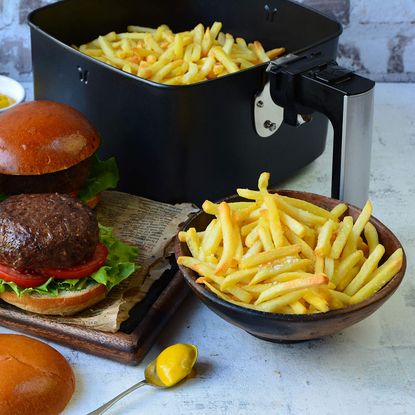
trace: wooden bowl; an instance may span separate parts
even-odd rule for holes
[[[303,315],[268,313],[245,308],[230,303],[218,297],[203,285],[195,282],[198,276],[193,270],[183,266],[179,267],[186,281],[195,294],[213,311],[227,321],[241,328],[254,336],[265,340],[279,342],[292,342],[308,340],[334,334],[366,318],[374,312],[395,292],[402,280],[406,269],[406,259],[404,254],[401,270],[380,290],[368,299],[345,308],[321,313]],[[389,257],[395,250],[402,247],[395,235],[384,225],[378,220],[372,216],[370,221],[376,228],[379,236],[379,240],[385,247],[385,259]],[[340,202],[334,199],[311,193],[296,191],[280,190],[279,194],[305,200],[327,209],[331,209]],[[201,211],[192,217],[184,225],[182,231],[194,226],[198,232],[204,229],[213,217]],[[176,238],[175,249],[176,257],[190,255],[187,245]],[[347,214],[356,219],[362,210],[349,204]],[[243,200],[238,196],[232,196],[225,199],[228,203]]]

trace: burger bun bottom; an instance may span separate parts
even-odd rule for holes
[[[57,297],[35,293],[25,293],[20,297],[12,291],[5,291],[0,294],[0,298],[4,301],[24,310],[39,314],[67,316],[75,314],[96,304],[104,299],[107,295],[108,291],[105,285],[96,283],[78,291],[61,291]]]

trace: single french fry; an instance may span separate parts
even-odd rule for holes
[[[315,274],[319,274],[324,272],[324,257],[319,255],[316,255],[315,261],[314,272]]]
[[[346,306],[350,304],[351,298],[351,297],[346,294],[342,292],[337,291],[333,289],[328,289],[329,294],[333,297],[337,298],[340,301]]]
[[[270,61],[280,56],[284,53],[285,53],[285,48],[274,48],[276,49],[272,49],[266,52],[266,54]]]
[[[347,210],[348,209],[347,205],[343,203],[340,203],[334,207],[330,212],[330,215],[333,220],[339,219]]]
[[[201,45],[203,39],[204,33],[204,28],[203,24],[199,23],[194,29],[193,32],[193,39],[194,43]]]
[[[303,200],[285,196],[280,195],[282,199],[289,203],[291,205],[298,208],[311,213],[318,216],[322,216],[324,218],[329,219],[331,218],[330,213],[330,212],[320,207],[309,202]]]
[[[258,269],[259,268],[253,268],[249,269],[236,271],[227,275],[221,285],[220,288],[222,291],[235,285],[240,282],[244,282],[248,284],[252,277],[257,273]]]
[[[403,252],[401,248],[399,248],[391,255],[385,263],[380,266],[368,282],[358,291],[351,297],[351,303],[354,304],[362,301],[376,293],[398,273],[402,266],[403,260]]]
[[[155,33],[157,29],[146,27],[134,25],[128,25],[127,28],[128,32],[134,32],[151,33]]]
[[[289,246],[279,247],[274,249],[266,252],[262,252],[251,256],[247,258],[242,258],[240,265],[240,269],[245,269],[268,263],[277,259],[288,255],[292,255],[298,253],[301,249],[299,245],[287,245]]]
[[[325,223],[321,228],[318,235],[317,244],[315,251],[316,255],[326,256],[330,253],[331,247],[330,243],[331,239],[334,229],[334,222],[330,219],[325,222]]]
[[[184,231],[180,231],[178,234],[178,238],[180,242],[186,242],[186,232]]]
[[[302,297],[306,291],[305,289],[300,289],[280,296],[274,299],[264,302],[257,306],[257,309],[267,312],[274,313],[276,312],[286,305],[294,303]]]
[[[270,173],[268,172],[264,172],[260,174],[258,181],[258,187],[259,191],[263,194],[267,194],[268,192],[267,188],[268,188],[270,176]]]
[[[326,218],[314,214],[306,210],[301,209],[294,206],[285,201],[279,194],[275,193],[272,196],[276,199],[278,207],[286,213],[301,222],[309,226],[314,226],[319,224],[322,225],[326,222]]]
[[[342,254],[342,258],[347,256],[357,249],[357,245],[358,239],[363,231],[365,226],[368,222],[372,213],[372,203],[368,200],[355,222],[353,226],[345,247]]]
[[[334,259],[329,257],[325,257],[324,260],[324,271],[330,280],[332,280],[334,274],[334,270],[335,264]]]
[[[300,278],[293,280],[285,282],[280,283],[272,287],[260,294],[259,298],[255,301],[255,305],[258,305],[266,301],[276,298],[276,297],[298,289],[307,288],[327,284],[329,280],[323,273],[319,275],[312,275],[307,278]]]
[[[369,222],[365,225],[364,230],[364,235],[368,245],[370,254],[372,253],[379,243],[379,240],[377,231],[375,227],[372,223]]]
[[[226,294],[225,294],[218,289],[212,284],[207,281],[203,280],[199,282],[202,283],[208,287],[208,289],[218,296],[220,298],[233,304],[243,307],[256,310],[262,311],[262,308],[258,307],[254,305],[245,303],[241,301],[237,301],[235,300],[230,296]]]
[[[300,237],[302,238],[306,235],[307,231],[307,227],[283,211],[279,211],[280,219],[280,221]]]
[[[245,253],[242,257],[242,260],[244,260],[252,256],[257,254],[262,251],[263,248],[262,243],[258,238],[253,244]]]
[[[282,227],[278,208],[275,199],[269,193],[264,196],[264,203],[268,211],[268,218],[272,237],[275,247],[279,247],[283,245],[283,231]]]
[[[178,33],[178,34],[175,35],[174,46],[174,51],[176,59],[183,59],[184,53],[183,35]]]
[[[238,188],[237,190],[237,194],[242,197],[246,199],[253,200],[260,202],[264,201],[263,200],[264,195],[259,191],[256,191],[244,188]]]
[[[265,251],[269,251],[275,248],[267,220],[265,218],[261,217],[259,220],[258,230],[258,234],[259,238],[261,241]]]
[[[206,199],[202,205],[202,208],[204,212],[209,214],[212,215],[218,216],[219,214],[219,209],[218,205]]]
[[[263,49],[262,44],[258,41],[254,41],[253,44],[253,49],[258,58],[259,61],[262,62],[268,62],[270,59]]]
[[[307,259],[301,259],[295,258],[285,261],[285,259],[279,263],[268,266],[261,267],[256,274],[252,279],[249,285],[253,285],[268,280],[271,282],[276,282],[281,280],[275,279],[272,278],[280,274],[300,270],[308,270],[311,264],[311,261]]]
[[[329,310],[329,306],[326,299],[322,298],[318,293],[312,290],[307,290],[307,291],[302,297],[303,299],[311,305],[315,307],[319,312],[326,312]]]
[[[305,314],[307,313],[307,309],[304,305],[303,303],[298,300],[294,302],[289,304],[289,305],[294,313],[295,314]]]
[[[254,227],[246,237],[245,240],[245,244],[248,248],[252,247],[254,243],[258,240],[259,236],[259,220],[258,222],[258,226]]]
[[[199,274],[200,276],[205,277],[215,277],[214,273],[215,269],[214,265],[207,263],[201,261],[193,257],[184,256],[180,256],[177,260],[177,263],[191,269]]]
[[[219,206],[219,220],[221,225],[223,238],[223,252],[220,260],[215,271],[216,275],[224,275],[230,266],[235,253],[237,242],[234,236],[234,227],[232,222],[231,211],[228,203],[222,201]]]
[[[214,55],[217,60],[223,64],[223,65],[229,73],[233,73],[238,71],[238,67],[237,66],[231,59],[228,54],[224,51],[222,47],[217,46],[213,48],[212,47],[213,53]]]
[[[217,37],[222,28],[222,23],[220,22],[215,21],[211,27],[210,30],[210,34],[212,38],[212,40],[215,40]]]
[[[331,249],[329,256],[334,259],[338,259],[340,257],[346,243],[348,239],[353,226],[353,218],[350,216],[346,216],[341,223],[336,238],[333,243]]]
[[[222,234],[220,222],[216,219],[213,219],[207,227],[203,236],[201,244],[200,249],[205,257],[208,257],[214,254],[219,246],[222,240]]]
[[[378,244],[377,246],[369,256],[362,266],[359,272],[349,284],[344,291],[347,295],[352,296],[365,284],[367,283],[371,274],[373,273],[384,254],[385,250],[384,245]]]
[[[232,47],[234,43],[234,39],[232,35],[228,33],[225,36],[225,43],[222,48],[224,52],[228,55],[232,54],[231,53]]]
[[[195,229],[195,228],[192,227],[187,230],[186,235],[186,242],[189,249],[191,253],[194,258],[199,258],[199,249],[200,247],[199,238]]]
[[[258,220],[249,223],[241,227],[241,234],[244,238],[245,237],[258,225],[259,221]]]

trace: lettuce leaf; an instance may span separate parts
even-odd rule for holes
[[[99,234],[100,242],[104,244],[108,249],[108,256],[104,266],[88,277],[79,279],[73,279],[61,280],[50,278],[40,286],[32,288],[21,288],[13,282],[6,282],[0,278],[0,292],[7,290],[12,290],[19,296],[28,293],[46,294],[50,296],[58,296],[60,291],[77,291],[85,288],[92,284],[98,283],[105,285],[110,290],[134,273],[140,267],[133,263],[138,254],[138,248],[124,243],[115,237],[111,228],[99,224]]]
[[[115,158],[113,157],[103,161],[98,158],[97,155],[93,155],[91,162],[91,166],[90,175],[83,187],[80,189],[78,197],[82,202],[86,202],[101,192],[108,189],[114,188],[117,186],[119,179],[119,174],[117,164]]]

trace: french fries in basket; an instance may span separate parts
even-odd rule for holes
[[[258,190],[237,189],[238,194],[249,201],[216,204],[206,200],[201,208],[214,217],[203,232],[198,232],[193,228],[179,234],[179,240],[187,243],[191,256],[178,257],[178,263],[191,269],[199,274],[197,281],[221,298],[236,305],[265,312],[300,314],[318,313],[341,308],[363,301],[378,291],[400,271],[403,259],[402,249],[397,250],[382,264],[385,248],[379,241],[376,229],[369,221],[372,211],[372,204],[368,201],[354,222],[352,216],[343,216],[348,208],[342,202],[330,211],[305,201],[268,192],[269,173],[261,173],[258,182]],[[243,44],[238,37],[237,44]]]
[[[155,82],[176,85],[184,85],[215,78],[249,68],[276,58],[286,52],[284,48],[275,48],[266,52],[259,41],[247,44],[245,40],[239,37],[235,38],[230,34],[221,32],[222,22],[214,22],[211,27],[205,27],[199,23],[193,30],[177,33],[173,33],[167,25],[160,25],[157,29],[138,26],[128,26],[126,33],[119,33],[111,32],[83,45],[73,47],[83,53],[130,73]]]

